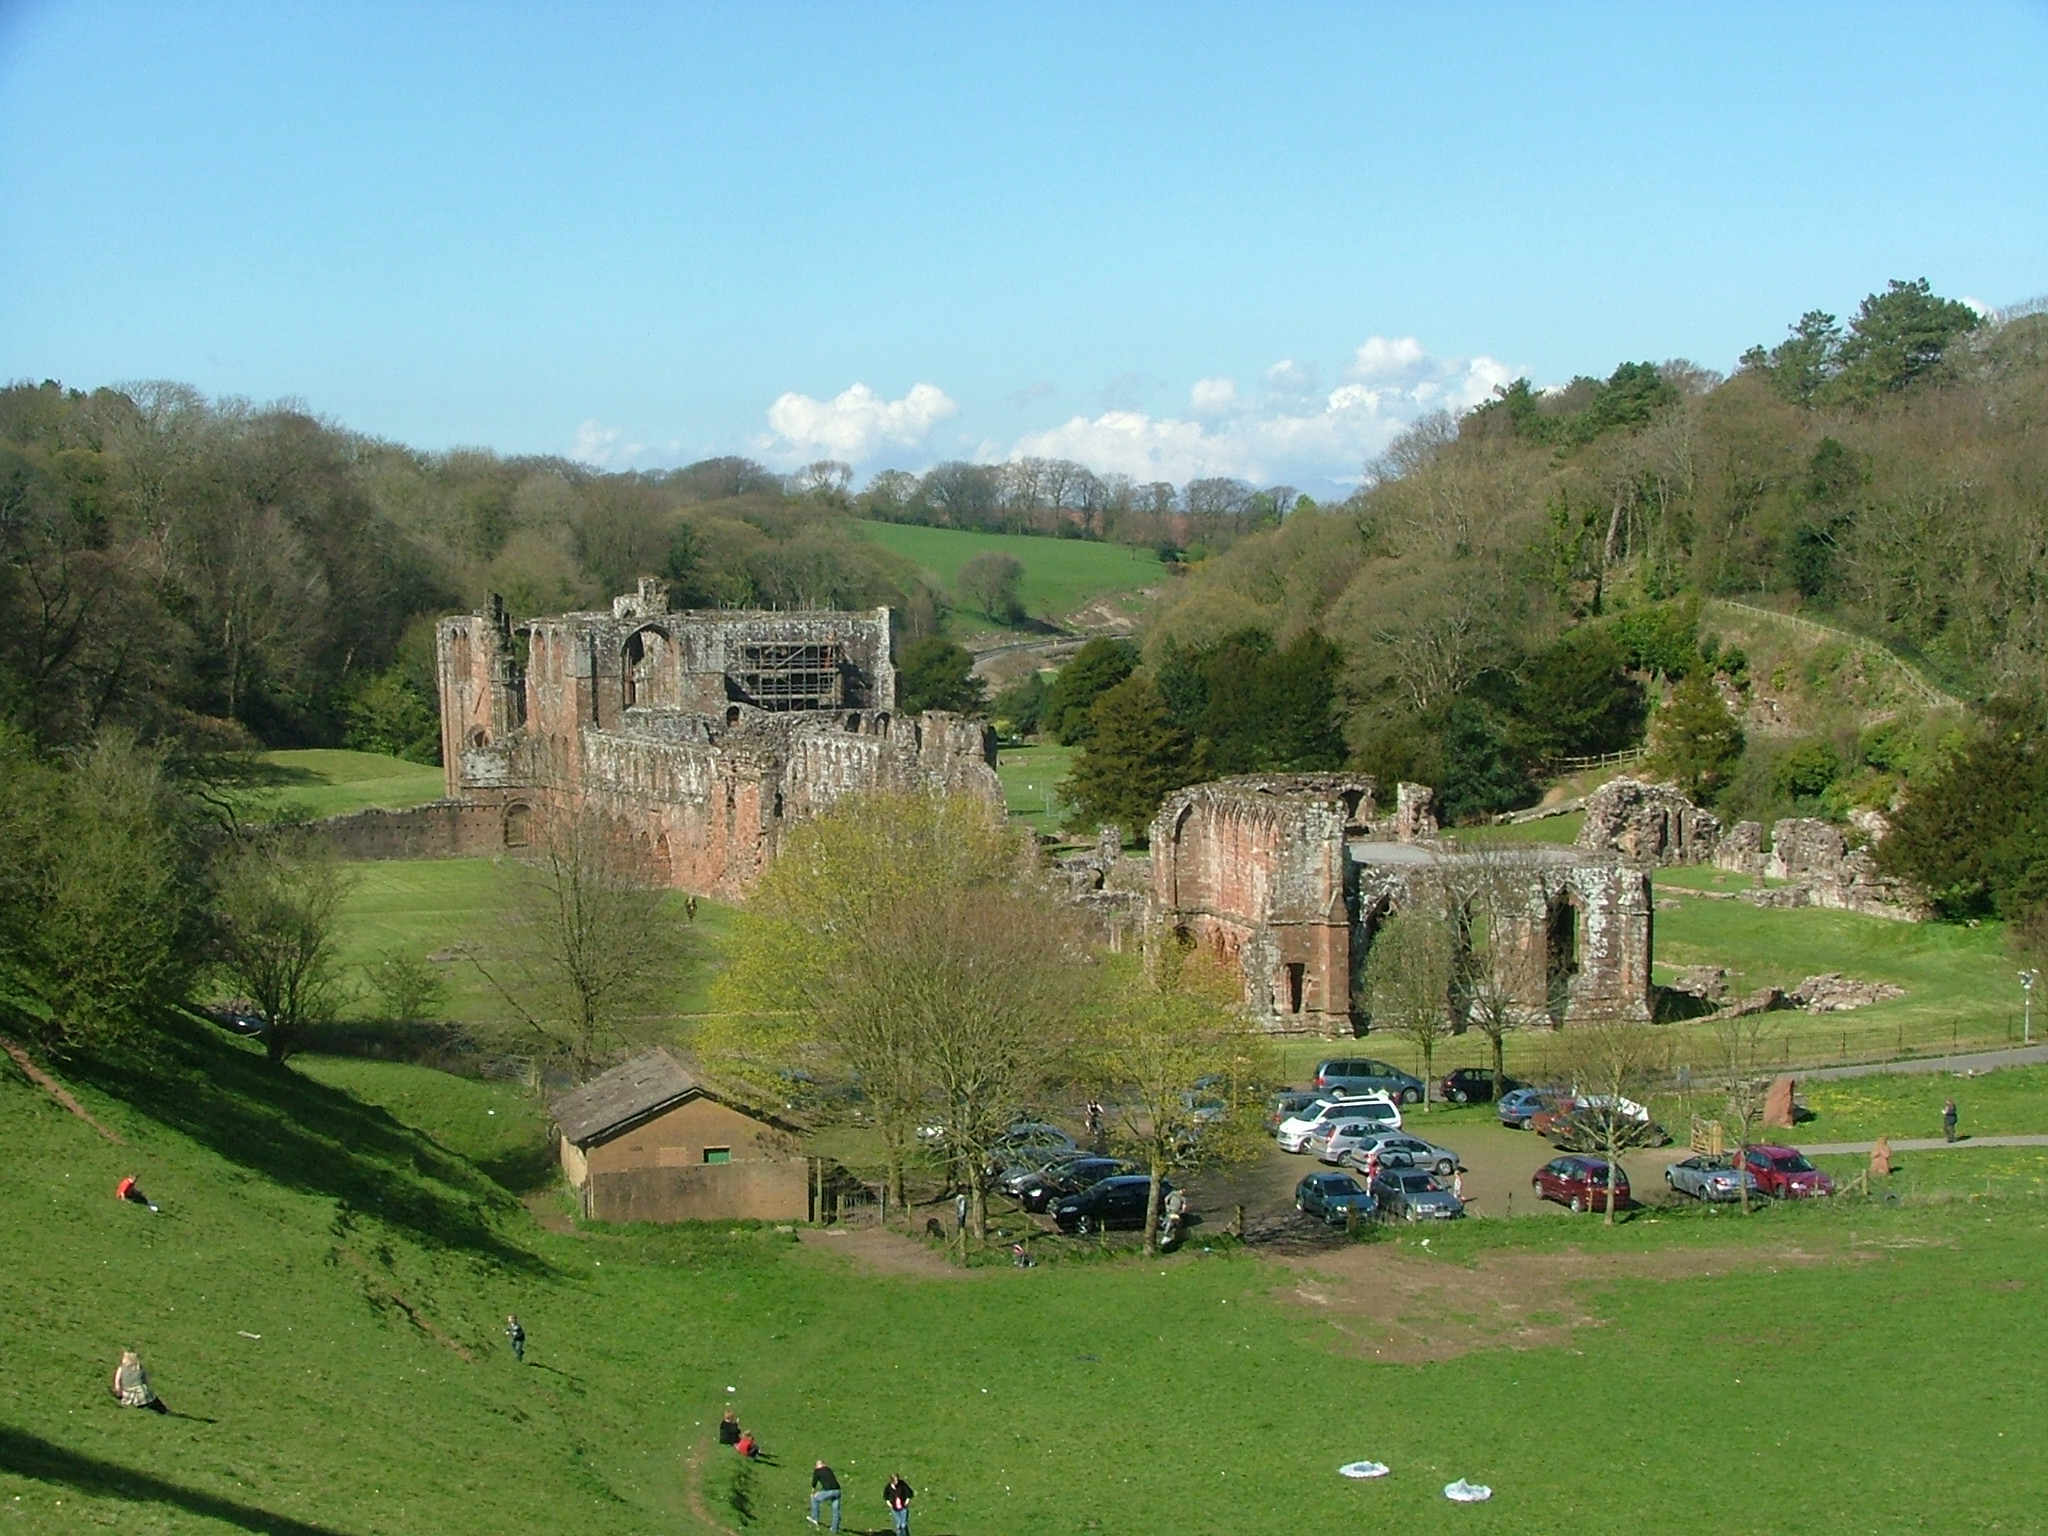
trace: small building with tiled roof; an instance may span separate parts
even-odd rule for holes
[[[561,1164],[586,1218],[615,1222],[754,1219],[785,1221],[809,1217],[809,1166],[789,1127],[724,1100],[666,1049],[657,1048],[638,1055],[555,1099],[550,1109],[558,1129]]]

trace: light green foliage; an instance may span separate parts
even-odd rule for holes
[[[296,829],[281,828],[237,838],[223,854],[216,882],[215,919],[220,939],[219,969],[224,985],[251,1004],[265,1023],[264,1044],[271,1063],[281,1064],[302,1046],[307,1027],[334,1016],[342,998],[337,952],[337,924],[349,878],[327,841]]]
[[[1023,564],[1013,555],[991,550],[973,556],[961,566],[955,579],[956,588],[976,609],[998,624],[1017,624],[1025,615],[1020,589],[1024,574]]]
[[[1436,1047],[1452,1033],[1452,992],[1459,979],[1457,948],[1445,893],[1423,885],[1402,908],[1381,920],[1366,957],[1365,986],[1373,1029],[1401,1038],[1414,1047],[1425,1082],[1433,1080]]]
[[[402,950],[391,950],[364,969],[364,979],[382,1019],[397,1022],[416,1022],[438,1017],[445,1004],[448,992],[446,977],[441,970],[418,955]]]

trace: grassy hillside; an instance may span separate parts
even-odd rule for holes
[[[1154,554],[1126,546],[1079,540],[982,533],[865,520],[857,525],[865,536],[919,565],[949,591],[960,567],[975,556],[992,550],[1015,557],[1025,569],[1020,595],[1030,616],[1062,621],[1093,602],[1159,584],[1165,571]]]
[[[847,1480],[850,1529],[882,1528],[879,1482],[900,1467],[916,1486],[925,1531],[1155,1533],[1376,1523],[1418,1532],[1547,1528],[1784,1533],[2029,1528],[2045,1461],[2039,1438],[2010,1432],[2048,1384],[2048,1322],[2029,1294],[2048,1227],[2040,1198],[1771,1212],[1747,1225],[1677,1214],[1608,1231],[1559,1221],[1490,1222],[1439,1234],[1401,1270],[1419,1324],[1496,1249],[1585,1253],[1574,1273],[1623,1272],[1653,1250],[1666,1281],[1620,1280],[1582,1298],[1605,1322],[1533,1351],[1487,1349],[1421,1364],[1375,1361],[1389,1336],[1368,1318],[1300,1303],[1301,1274],[1245,1255],[989,1271],[964,1284],[875,1274],[771,1231],[628,1228],[551,1236],[468,1160],[534,1144],[535,1117],[507,1091],[399,1068],[330,1063],[275,1076],[240,1041],[181,1034],[161,1062],[71,1073],[84,1106],[127,1141],[118,1148],[0,1067],[0,1244],[0,1523],[19,1532],[270,1533],[274,1536],[464,1536],[530,1530],[612,1536],[796,1526],[810,1458],[829,1457]],[[112,1407],[103,1382],[124,1343],[140,1346],[177,1418]],[[725,1403],[758,1428],[773,1459],[748,1475],[702,1443]],[[532,1335],[527,1366],[514,1366],[497,1333],[505,1310],[519,1310]],[[1493,1485],[1492,1505],[1458,1510],[1437,1491],[1458,1475]],[[110,1198],[122,1173],[137,1172],[165,1208],[160,1217]],[[1382,1485],[1347,1484],[1333,1468],[1367,1454],[1396,1468]]]
[[[318,819],[370,808],[401,809],[441,797],[444,791],[443,769],[380,754],[340,750],[312,749],[261,753],[260,761],[267,770],[265,781],[250,799],[254,814],[293,819]]]

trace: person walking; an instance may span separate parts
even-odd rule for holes
[[[1942,1123],[1946,1142],[1953,1143],[1957,1140],[1958,1110],[1955,1100],[1951,1097],[1945,1103],[1942,1113]]]
[[[169,1413],[168,1407],[156,1393],[137,1351],[124,1350],[111,1382],[111,1392],[122,1407],[146,1408],[161,1415]]]
[[[964,1234],[966,1230],[969,1210],[969,1195],[963,1190],[956,1194],[955,1204],[956,1226],[956,1234]]]
[[[909,1536],[910,1528],[909,1506],[915,1492],[900,1473],[894,1473],[885,1488],[884,1499],[891,1512],[896,1536]]]
[[[503,1331],[510,1342],[510,1346],[517,1362],[523,1363],[526,1334],[516,1314],[508,1314]]]
[[[842,1487],[833,1470],[822,1459],[815,1462],[811,1481],[812,1491],[809,1501],[809,1524],[819,1526],[821,1506],[829,1503],[831,1512],[830,1530],[836,1533],[841,1530]]]

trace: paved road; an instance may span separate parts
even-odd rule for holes
[[[1805,1070],[1792,1069],[1792,1076],[1805,1081],[1843,1079],[1885,1074],[1982,1073],[2009,1067],[2048,1064],[2048,1044],[2016,1048]]]
[[[2004,1134],[1999,1135],[1963,1136],[1953,1143],[1937,1138],[1896,1140],[1889,1143],[1893,1152],[1936,1150],[1973,1147],[2048,1147],[2048,1134]],[[1801,1143],[1799,1149],[1808,1154],[1867,1154],[1872,1150],[1874,1142],[1855,1142],[1811,1144]]]

